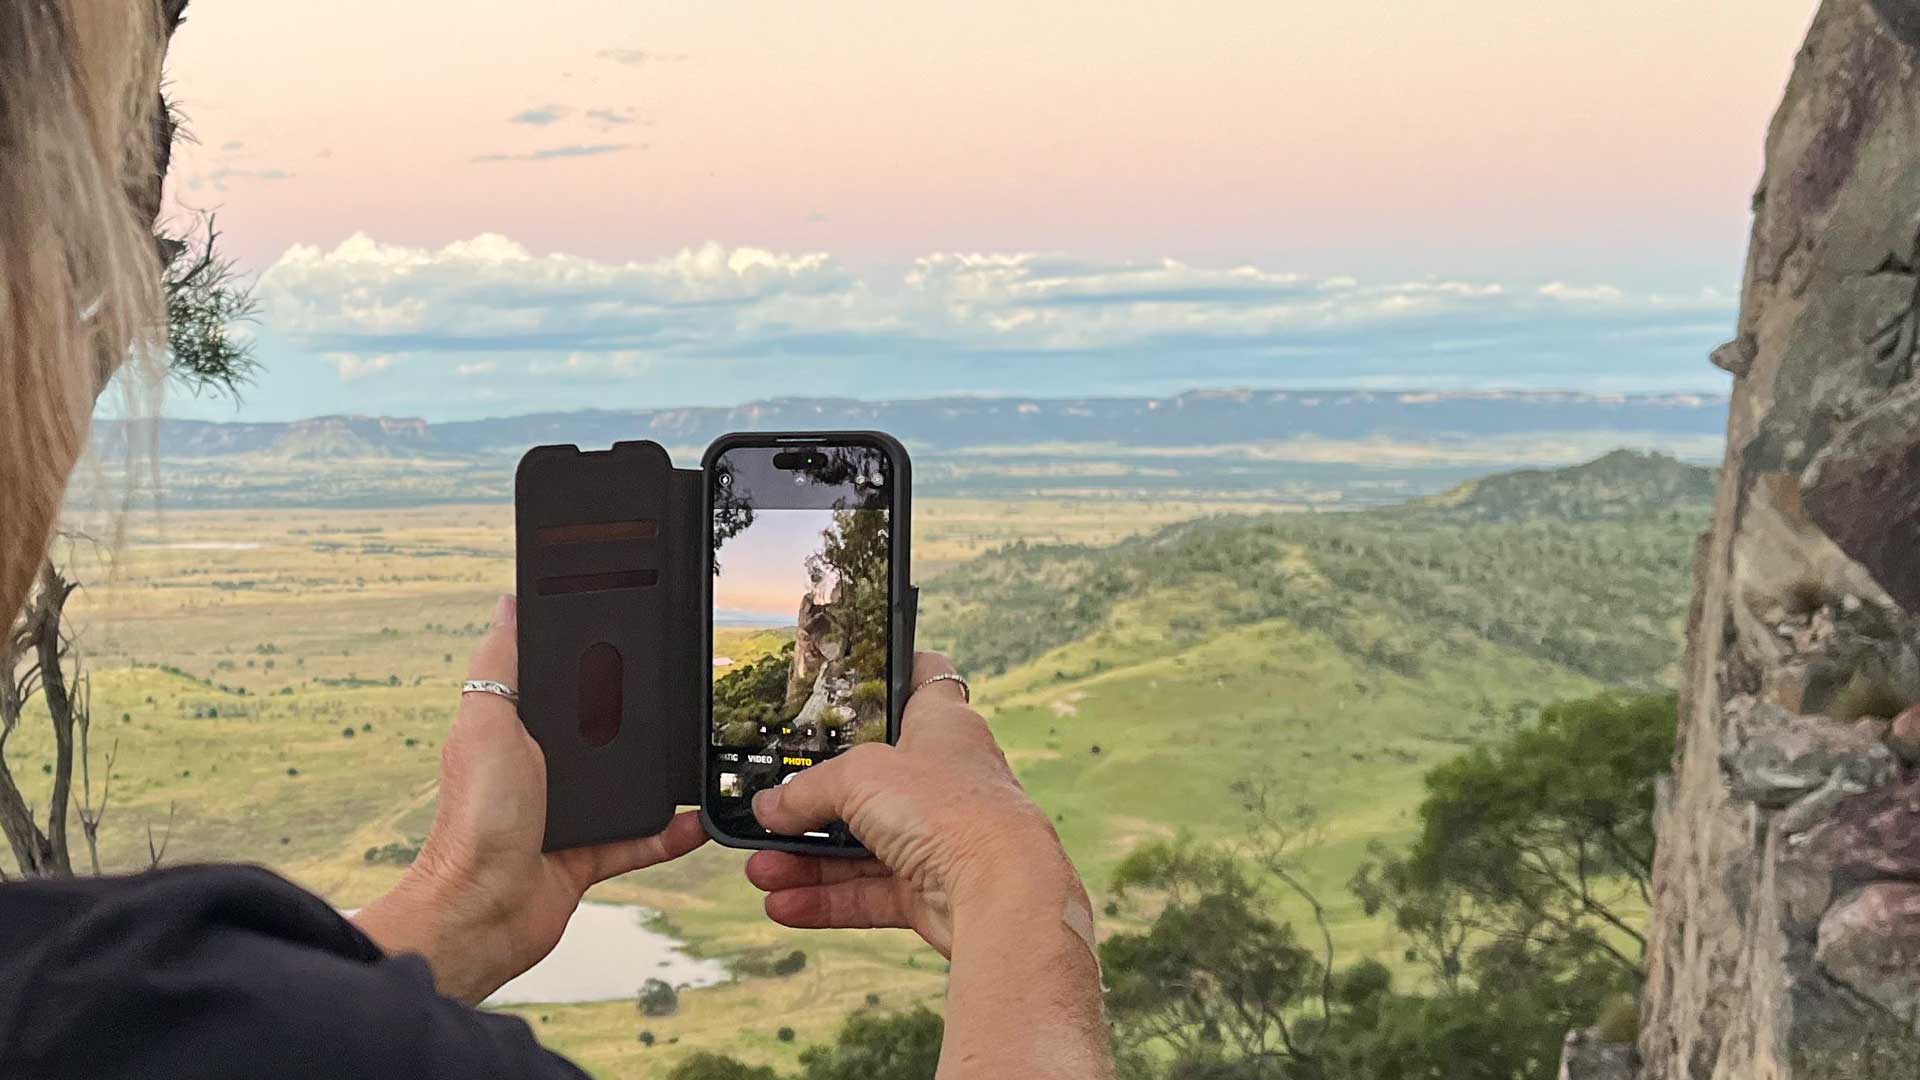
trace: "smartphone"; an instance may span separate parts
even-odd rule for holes
[[[873,432],[739,433],[716,440],[704,458],[709,667],[702,816],[709,833],[722,844],[820,854],[865,854],[843,823],[798,836],[774,835],[760,827],[750,808],[753,795],[864,742],[895,741],[911,663],[909,543],[911,467],[906,450],[892,437]]]

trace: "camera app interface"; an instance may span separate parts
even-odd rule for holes
[[[857,446],[734,448],[721,456],[710,471],[713,513],[710,534],[713,556],[713,667],[709,813],[732,835],[762,834],[749,809],[752,795],[864,741],[886,741],[889,715],[890,528],[892,495],[883,451]],[[806,835],[818,843],[847,843],[844,826]]]

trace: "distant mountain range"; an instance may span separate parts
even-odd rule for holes
[[[1210,447],[1302,439],[1416,441],[1510,438],[1556,432],[1631,432],[1645,440],[1697,443],[1723,434],[1727,402],[1722,396],[1687,394],[1613,396],[1539,391],[1448,392],[1215,390],[1158,398],[1089,397],[1076,399],[954,397],[891,401],[785,397],[736,406],[624,411],[594,409],[443,423],[375,416],[330,416],[286,422],[215,422],[175,419],[160,422],[158,445],[163,459],[201,459],[256,453],[294,461],[395,458],[469,459],[515,453],[542,442],[602,446],[624,439],[650,439],[675,448],[697,448],[728,431],[869,428],[891,431],[917,450],[944,452],[1052,444],[1091,444],[1160,449]],[[116,447],[127,431],[120,423],[102,423],[96,436],[106,450]]]

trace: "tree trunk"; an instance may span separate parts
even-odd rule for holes
[[[1920,571],[1920,387],[1915,381],[1920,168],[1919,0],[1825,0],[1817,14],[1767,141],[1736,338],[1712,358],[1736,377],[1723,473],[1711,531],[1699,550],[1674,775],[1661,800],[1646,990],[1638,1049],[1646,1080],[1805,1080],[1918,1074],[1920,1049],[1911,1032],[1920,997],[1920,904],[1873,888],[1878,881],[1920,881],[1920,783],[1885,743],[1890,698],[1914,705]]]
[[[47,821],[48,863],[43,872],[63,876],[73,875],[67,828],[74,763],[75,702],[63,665],[62,630],[65,604],[73,589],[49,559],[44,568],[37,602],[39,635],[36,645],[43,694],[55,738],[56,752]]]
[[[5,833],[20,874],[30,877],[44,876],[51,872],[52,850],[50,841],[40,826],[35,811],[7,766],[4,753],[6,742],[20,725],[26,707],[40,685],[39,648],[44,610],[37,585],[26,610],[9,630],[4,649],[0,654],[0,683],[0,831]]]
[[[44,564],[27,612],[13,629],[0,662],[4,662],[6,678],[0,683],[0,816],[0,832],[4,832],[20,873],[25,876],[71,876],[72,868],[67,823],[72,801],[72,775],[74,764],[74,731],[82,705],[71,692],[61,634],[65,604],[74,590],[49,560]],[[35,692],[43,697],[55,737],[56,753],[46,824],[44,829],[3,758],[6,739],[20,725],[27,704]]]
[[[0,830],[4,832],[19,872],[24,876],[35,877],[44,876],[47,857],[45,838],[35,824],[33,812],[4,763],[0,760]]]

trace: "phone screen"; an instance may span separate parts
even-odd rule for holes
[[[710,498],[709,540],[712,559],[712,704],[706,804],[713,822],[729,836],[767,838],[751,814],[751,796],[861,743],[887,741],[891,711],[891,628],[895,483],[884,449],[859,445],[734,446],[718,456],[707,470]],[[785,839],[824,846],[845,846],[853,842],[843,825]]]

